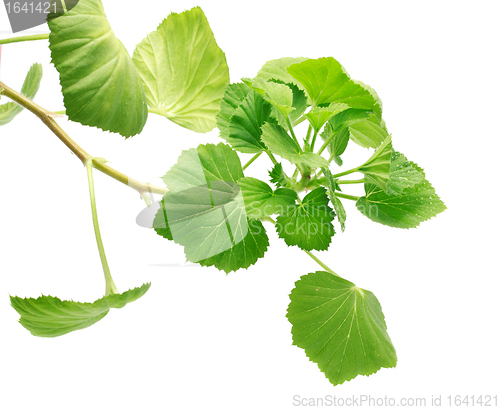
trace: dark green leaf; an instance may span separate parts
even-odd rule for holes
[[[291,293],[287,316],[292,326],[293,344],[303,349],[310,360],[316,363],[321,370],[333,385],[339,385],[360,375],[370,375],[383,368],[395,367],[397,363],[396,351],[387,332],[387,328],[381,306],[372,292],[360,288],[348,281],[327,272],[320,271],[302,276]]]
[[[319,187],[307,194],[304,198],[301,203],[290,208],[286,214],[278,216],[276,226],[279,237],[284,239],[288,246],[296,245],[305,250],[327,250],[331,242],[331,239],[335,232],[332,224],[335,214],[332,209],[328,206],[329,201],[324,187]]]

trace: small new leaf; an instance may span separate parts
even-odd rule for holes
[[[317,250],[327,250],[335,233],[332,223],[335,216],[333,211],[328,205],[329,201],[324,187],[318,187],[306,195],[300,204],[288,208],[288,212],[282,215],[278,216],[276,226],[279,237],[284,239],[287,245],[291,246],[295,245],[306,251]]]
[[[105,317],[111,308],[119,309],[143,296],[149,289],[152,284],[148,283],[140,287],[129,290],[121,294],[112,294],[104,297],[92,303],[83,303],[71,301],[64,301],[55,297],[47,296],[42,296],[36,299],[30,298],[10,297],[11,303],[14,309],[21,315],[20,319],[20,323],[35,336],[44,337],[55,337],[86,328],[92,325]]]
[[[38,92],[43,72],[41,64],[35,63],[30,69],[25,79],[21,90],[21,94],[32,100]],[[8,102],[8,103],[0,105],[0,126],[5,125],[12,121],[18,114],[22,112],[24,108],[13,102]]]
[[[291,293],[287,316],[292,326],[293,344],[305,350],[307,357],[315,363],[333,385],[339,385],[360,375],[368,376],[383,368],[391,368],[396,366],[397,358],[395,349],[388,334],[384,316],[380,304],[372,292],[357,287],[352,283],[322,270],[302,276]]]

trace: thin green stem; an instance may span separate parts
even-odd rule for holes
[[[24,36],[10,38],[4,39],[0,39],[0,45],[15,43],[20,42],[32,41],[41,40],[45,40],[49,39],[49,33],[45,34],[40,34],[36,35]]]
[[[362,178],[364,179],[352,180],[340,180],[336,182],[340,185],[343,184],[354,184],[365,183],[366,181],[366,179]]]
[[[272,151],[267,150],[266,152],[269,157],[275,166],[278,162],[274,156],[271,152]]]
[[[313,125],[309,124],[306,136],[306,143],[309,144],[312,130],[312,126]]]
[[[321,154],[328,146],[332,141],[335,135],[336,134],[332,132],[332,134],[327,139],[321,147],[318,152],[318,154]]]
[[[316,140],[319,130],[315,130],[312,141],[311,146],[311,151],[314,152],[314,148]]]
[[[111,275],[105,252],[99,227],[96,204],[95,195],[93,175],[93,159],[90,158],[85,161],[85,165],[87,170],[87,175],[88,179],[93,223],[95,235],[100,257],[105,279],[106,286],[105,287],[105,296],[113,294],[119,293]]]
[[[336,191],[335,194],[335,196],[342,198],[351,200],[356,201],[360,199],[360,197],[351,195],[344,194],[340,192]]]
[[[306,250],[303,251],[315,261],[328,272],[336,276],[340,277],[341,276],[336,273],[312,253]],[[276,226],[276,222],[270,217],[267,217],[262,219],[263,221],[267,221],[272,223]],[[301,202],[299,198],[298,200],[301,205]]]
[[[0,82],[0,89],[1,93],[28,110],[37,116],[85,165],[86,160],[92,157],[75,142],[69,136],[59,125],[53,118],[55,114],[39,106],[35,103],[21,94]],[[155,193],[163,195],[167,192],[167,188],[152,185],[148,183],[143,183],[131,178],[101,162],[94,161],[94,167],[105,174],[134,189],[142,195],[150,193]]]
[[[356,168],[355,168],[333,175],[334,178],[337,178],[343,176],[348,175],[355,172],[359,172],[358,171],[361,166]]]
[[[299,148],[301,153],[303,151],[300,144],[299,143],[294,131],[290,120],[288,114],[285,118],[291,135],[294,140]]]
[[[309,255],[312,259],[322,267],[328,272],[338,277],[340,277],[341,276],[336,273],[330,268],[320,260],[313,254],[310,252],[306,250],[304,250],[305,253]]]
[[[261,152],[260,152],[256,154],[243,166],[243,170],[246,170],[259,156],[263,153]]]

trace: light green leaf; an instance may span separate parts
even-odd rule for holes
[[[212,264],[224,270],[234,267],[233,255],[238,255],[242,252],[249,252],[249,257],[241,261],[241,268],[253,260],[250,255],[263,255],[264,233],[259,231],[253,232],[249,231],[250,222],[247,217],[242,191],[236,182],[244,176],[237,153],[223,143],[217,145],[209,144],[183,152],[178,161],[163,178],[169,190],[163,198],[161,206],[156,215],[153,226],[160,235],[183,246],[187,260],[207,265]],[[227,257],[231,262],[228,266]]]
[[[291,162],[297,165],[304,165],[316,169],[328,166],[328,162],[325,158],[318,154],[310,152],[304,152],[299,154],[291,156]]]
[[[328,161],[320,155],[309,152],[301,152],[300,148],[294,140],[292,139],[284,128],[277,124],[269,121],[262,126],[262,140],[273,153],[295,164],[308,166],[314,168],[319,168],[323,166],[328,166]]]
[[[392,142],[391,137],[389,134],[382,144],[378,148],[369,160],[357,170],[365,174],[365,178],[369,181],[375,184],[385,191],[386,190],[390,172],[392,151]]]
[[[305,250],[327,250],[331,242],[331,239],[335,232],[332,224],[335,214],[328,205],[329,201],[324,187],[318,187],[306,195],[301,203],[289,208],[288,212],[277,217],[276,226],[279,237],[284,239],[288,246],[296,245]]]
[[[252,91],[250,87],[242,83],[235,83],[227,86],[224,96],[222,100],[220,110],[217,115],[216,122],[219,129],[221,137],[225,138],[229,136],[230,132],[229,128],[231,119],[238,108],[244,100],[248,93]]]
[[[407,160],[405,156],[397,151],[393,151],[391,158],[391,163],[389,179],[387,186],[387,194],[394,195],[402,194],[405,189],[416,185],[423,182],[425,179],[425,175],[422,169],[416,164]]]
[[[111,308],[119,309],[143,296],[149,289],[152,284],[148,283],[138,288],[133,289],[120,294],[114,294],[106,296],[92,303],[83,303],[71,301],[64,301],[55,297],[47,296],[42,296],[36,299],[30,298],[10,297],[11,303],[14,309],[21,315],[20,323],[35,336],[44,337],[57,337],[71,332],[89,327],[103,318],[108,313]]]
[[[384,123],[379,118],[373,114],[370,114],[367,118],[354,123],[349,126],[350,136],[351,140],[365,148],[377,148],[387,137],[389,135]]]
[[[406,229],[415,228],[422,222],[427,220],[446,210],[446,206],[438,196],[434,189],[428,181],[424,180],[423,182],[406,189],[399,195],[390,195],[386,193],[374,184],[365,184],[365,189],[366,195],[357,201],[356,205],[359,211],[373,221],[385,225],[393,227]]]
[[[251,90],[240,105],[235,111],[230,121],[229,134],[225,135],[221,133],[221,137],[231,144],[233,148],[241,152],[248,153],[256,153],[266,150],[266,146],[261,139],[262,130],[261,129],[262,125],[269,120],[272,110],[272,105],[266,101],[258,92]]]
[[[265,80],[277,80],[281,81],[286,84],[292,83],[299,87],[300,89],[304,89],[303,85],[289,74],[288,75],[287,69],[290,65],[298,63],[307,60],[307,58],[299,57],[295,58],[291,57],[286,57],[278,59],[267,61],[258,73],[256,77]]]
[[[260,219],[276,214],[281,214],[286,212],[287,208],[295,205],[297,195],[295,191],[285,188],[279,188],[274,191],[267,183],[252,177],[244,177],[237,182],[240,187],[243,194],[246,209],[246,213],[249,218]]]
[[[204,260],[197,262],[203,266],[213,266],[228,273],[242,268],[246,269],[257,262],[259,258],[263,257],[269,245],[269,240],[264,227],[260,221],[256,220],[248,220],[248,233],[243,240],[225,251]]]
[[[371,111],[360,109],[354,109],[350,108],[350,109],[343,111],[336,115],[331,118],[328,122],[332,128],[332,131],[337,132],[343,129],[348,126],[366,118],[371,114]]]
[[[180,14],[172,13],[159,26],[157,30],[149,34],[135,49],[133,60],[144,82],[147,100],[152,112],[161,115],[182,126],[194,131],[204,133],[213,129],[216,125],[216,118],[226,86],[229,82],[229,71],[224,53],[218,46],[204,13],[198,6]]]
[[[332,127],[330,123],[326,123],[324,130],[320,135],[323,140],[327,140],[332,137],[330,144],[328,145],[328,149],[333,157],[333,158],[340,167],[343,163],[340,157],[345,151],[347,147],[349,140],[349,132],[347,128],[342,128],[340,131],[334,132]]]
[[[397,358],[395,349],[388,334],[384,316],[379,302],[372,292],[357,287],[352,283],[322,270],[302,276],[291,293],[287,316],[292,326],[293,344],[303,349],[310,360],[318,364],[319,368],[333,385],[339,385],[360,375],[368,376],[383,368],[391,368],[396,366]]]
[[[49,18],[48,24],[51,31],[49,39],[52,61],[59,73],[66,113],[70,120],[118,133],[126,137],[132,136],[141,132],[147,120],[148,110],[141,79],[126,49],[113,33],[105,14],[100,0],[80,0],[76,6],[66,13],[56,18]]]
[[[307,98],[304,91],[300,89],[293,83],[289,83],[285,85],[292,90],[293,97],[292,106],[293,110],[287,110],[289,119],[292,127],[296,125],[296,123],[303,114],[308,106],[307,103]],[[286,118],[283,113],[278,110],[274,105],[272,111],[272,116],[284,129],[289,131],[289,127]],[[279,80],[271,80],[273,81],[283,85]]]
[[[273,122],[266,122],[262,127],[262,140],[272,153],[280,156],[285,159],[291,161],[292,157],[299,154],[301,150],[297,143],[292,138],[284,128]]]
[[[349,108],[348,104],[338,103],[332,103],[325,107],[313,107],[305,116],[313,127],[315,132],[319,132],[325,123],[332,117]]]
[[[322,168],[323,173],[325,177],[327,183],[326,187],[327,187],[330,200],[333,206],[339,222],[340,223],[342,232],[345,232],[346,213],[345,209],[342,203],[335,193],[338,188],[338,185],[331,172],[328,168]]]
[[[43,72],[41,64],[35,63],[30,69],[25,79],[20,93],[31,100],[32,100],[38,92]],[[0,126],[5,125],[13,120],[24,108],[14,102],[8,102],[8,103],[0,105]]]
[[[225,181],[229,184],[236,184],[238,180],[244,177],[239,158],[236,152],[225,144],[221,143],[216,145],[212,144],[200,145],[198,147],[183,151],[177,162],[162,178],[170,192],[178,192],[192,188],[201,187],[206,186],[209,182]]]
[[[287,72],[304,86],[307,92],[311,105],[315,106],[327,103],[344,103],[348,105],[352,108],[370,110],[381,116],[381,108],[373,94],[362,85],[351,80],[341,65],[332,57],[327,58],[311,59],[295,64],[291,65],[287,68]]]

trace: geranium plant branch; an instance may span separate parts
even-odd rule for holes
[[[78,145],[60,126],[53,118],[55,114],[41,107],[21,94],[0,82],[0,87],[1,93],[36,115],[85,165],[87,160],[93,158],[89,154]],[[167,192],[167,188],[152,185],[148,183],[143,183],[131,178],[101,162],[94,161],[94,167],[98,170],[124,184],[129,186],[143,195],[150,193],[154,193],[163,195]]]

